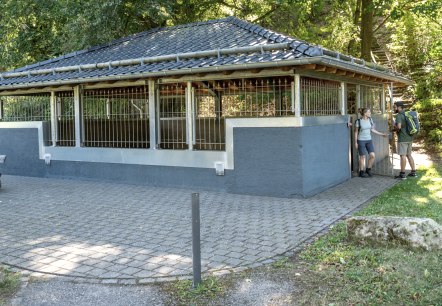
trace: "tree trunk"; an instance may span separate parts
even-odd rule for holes
[[[374,9],[373,0],[362,0],[361,5],[362,5],[361,10],[362,11],[361,18],[361,58],[367,61],[371,61],[371,51],[373,36],[373,13]]]
[[[353,24],[358,28],[360,27],[361,7],[361,0],[357,0],[356,3],[356,5],[353,17]],[[357,50],[356,43],[356,39],[354,38],[352,38],[349,43],[348,46],[348,51],[347,49],[348,54],[353,54],[351,55],[357,56],[356,54]]]

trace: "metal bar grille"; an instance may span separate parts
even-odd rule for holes
[[[361,108],[370,108],[373,114],[381,114],[382,112],[382,93],[383,87],[381,86],[369,86],[361,85]]]
[[[43,141],[46,146],[52,145],[51,124],[51,110],[50,103],[51,97],[50,93],[43,93],[41,94],[37,94],[17,96],[4,96],[0,97],[0,121],[7,122],[43,121]]]
[[[357,92],[356,85],[352,84],[347,84],[347,114],[356,114],[357,112]]]
[[[292,116],[291,105],[291,80],[288,76],[281,78],[269,78],[247,79],[214,82],[214,88],[222,93],[223,97],[222,104],[222,115],[225,117],[267,117]]]
[[[50,110],[50,93],[44,94],[40,94],[20,96],[4,96],[0,97],[1,103],[1,115],[0,120],[6,122],[41,121],[50,121],[51,117]]]
[[[241,79],[199,82],[194,82],[193,85],[195,92],[194,116],[195,124],[194,128],[195,150],[225,150],[225,118],[277,117],[282,116],[294,116],[291,107],[291,79],[288,77],[270,78]]]
[[[306,77],[301,77],[301,116],[317,116],[338,115],[341,113],[339,105],[341,87],[339,82],[317,79]]]
[[[159,94],[159,100],[158,115],[159,127],[158,131],[159,135],[158,144],[159,148],[166,149],[186,149],[190,146],[187,142],[186,117],[186,83],[174,83],[172,84],[159,84],[158,88]]]
[[[74,97],[73,92],[57,92],[55,98],[55,106],[57,122],[57,137],[56,142],[57,146],[75,146],[75,126]]]
[[[83,111],[83,146],[90,147],[134,148],[149,148],[150,141],[149,134],[149,123],[148,90],[146,86],[141,86],[137,87],[90,90],[83,91],[82,101]]]

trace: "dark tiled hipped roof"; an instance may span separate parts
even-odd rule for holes
[[[265,63],[323,56],[326,50],[314,45],[282,35],[233,17],[164,28],[158,28],[116,40],[108,44],[98,46],[20,68],[0,75],[0,87],[22,87],[39,86],[61,82],[65,83],[104,78],[117,77],[121,79],[129,78],[136,75],[146,75],[162,72],[181,72],[192,68],[195,72],[200,68],[218,67],[221,71],[225,66],[244,64]]]

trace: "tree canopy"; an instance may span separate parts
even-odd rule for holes
[[[288,35],[338,51],[369,60],[376,59],[373,50],[379,49],[388,53],[391,62],[396,70],[412,77],[417,81],[415,95],[422,97],[442,96],[442,6],[440,0],[286,0],[104,0],[2,0],[0,6],[0,71],[4,71],[103,43],[138,32],[161,26],[167,26],[225,17],[232,15]]]

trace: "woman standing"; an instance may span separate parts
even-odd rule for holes
[[[362,117],[356,120],[355,125],[355,129],[354,133],[356,150],[357,148],[359,155],[359,177],[372,177],[371,169],[375,159],[374,146],[372,141],[371,132],[384,137],[388,137],[388,134],[377,131],[373,122],[371,118],[371,110],[368,108],[362,108],[360,113]],[[365,171],[366,157],[367,153],[369,156],[368,165]]]

